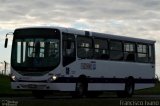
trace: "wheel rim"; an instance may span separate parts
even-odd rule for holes
[[[133,91],[132,86],[131,84],[128,88],[128,94],[132,94]]]
[[[79,94],[79,95],[83,95],[84,91],[84,88],[83,83],[77,83],[77,90]]]
[[[134,87],[133,83],[130,81],[129,81],[127,85],[127,89],[126,89],[128,94],[131,95],[132,95]]]

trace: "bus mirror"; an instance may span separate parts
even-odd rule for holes
[[[6,49],[8,44],[8,40],[7,36],[9,35],[13,35],[13,32],[10,32],[6,34],[5,44],[4,46]]]
[[[8,42],[8,38],[5,39],[5,43],[4,47],[7,48]]]

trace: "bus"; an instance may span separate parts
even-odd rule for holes
[[[71,92],[73,97],[95,97],[102,93],[106,91],[115,91],[119,97],[131,97],[135,90],[147,88],[154,87],[155,83],[155,41],[151,40],[135,38],[109,34],[87,31],[70,28],[56,27],[45,27],[29,27],[19,28],[15,29],[13,33],[6,34],[6,38],[5,47],[7,47],[8,40],[7,35],[13,34],[13,38],[11,54],[11,88],[15,90],[27,90],[31,91],[35,97],[44,97],[47,92],[61,91],[66,92]]]

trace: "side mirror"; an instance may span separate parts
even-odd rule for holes
[[[13,32],[10,32],[6,34],[5,44],[4,46],[6,49],[8,44],[8,40],[7,36],[9,35],[13,35]]]
[[[8,42],[8,38],[5,39],[5,43],[4,47],[7,48]]]

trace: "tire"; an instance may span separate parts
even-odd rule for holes
[[[83,98],[81,97],[86,96],[88,87],[87,81],[85,79],[82,79],[78,80],[78,82],[76,84],[75,92],[73,93],[72,97],[77,98]]]
[[[132,97],[132,96],[134,92],[134,80],[132,79],[128,79],[125,85],[125,93],[126,97]]]
[[[123,91],[119,91],[117,92],[117,96],[121,98],[129,97],[133,97],[132,96],[134,92],[134,84],[135,86],[133,78],[128,78],[126,81],[125,86],[125,90]]]
[[[45,96],[45,92],[43,91],[32,91],[32,95],[36,98],[39,99],[43,99]]]

